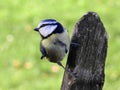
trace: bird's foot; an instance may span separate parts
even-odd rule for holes
[[[68,74],[75,78],[76,80],[78,77],[77,73],[72,72],[70,69],[66,71],[69,73]]]

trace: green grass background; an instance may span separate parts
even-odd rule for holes
[[[101,18],[108,33],[109,37],[109,44],[107,58],[106,60],[105,73],[106,74],[104,87],[103,90],[120,90],[120,28],[120,0],[66,0],[1,0],[0,3],[0,90],[60,90],[61,85],[64,71],[63,69],[56,65],[48,62],[47,60],[41,61],[40,59],[39,44],[40,38],[39,34],[33,31],[33,30],[41,20],[48,18],[53,18],[57,20],[63,24],[68,30],[70,35],[71,35],[75,24],[86,12],[91,11],[97,12]],[[63,62],[65,66],[65,64],[67,57],[67,55]]]

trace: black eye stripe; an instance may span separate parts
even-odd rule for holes
[[[40,28],[46,26],[46,24],[44,24],[40,26]]]

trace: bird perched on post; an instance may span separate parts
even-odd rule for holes
[[[61,66],[65,69],[61,62],[61,61],[65,56],[69,49],[70,44],[70,40],[67,30],[65,30],[65,28],[57,21],[53,19],[47,19],[42,21],[38,24],[37,28],[33,29],[36,31],[38,31],[41,37],[40,48],[40,50],[42,54],[41,58],[42,60],[45,56],[50,62],[56,63]]]

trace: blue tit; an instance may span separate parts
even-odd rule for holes
[[[42,21],[38,24],[37,28],[33,29],[36,31],[38,31],[41,37],[40,46],[40,50],[42,54],[41,58],[42,60],[45,56],[50,62],[56,63],[64,68],[64,67],[60,61],[63,60],[63,59],[68,51],[69,50],[70,42],[70,38],[66,29],[57,21],[53,19],[47,19]]]

